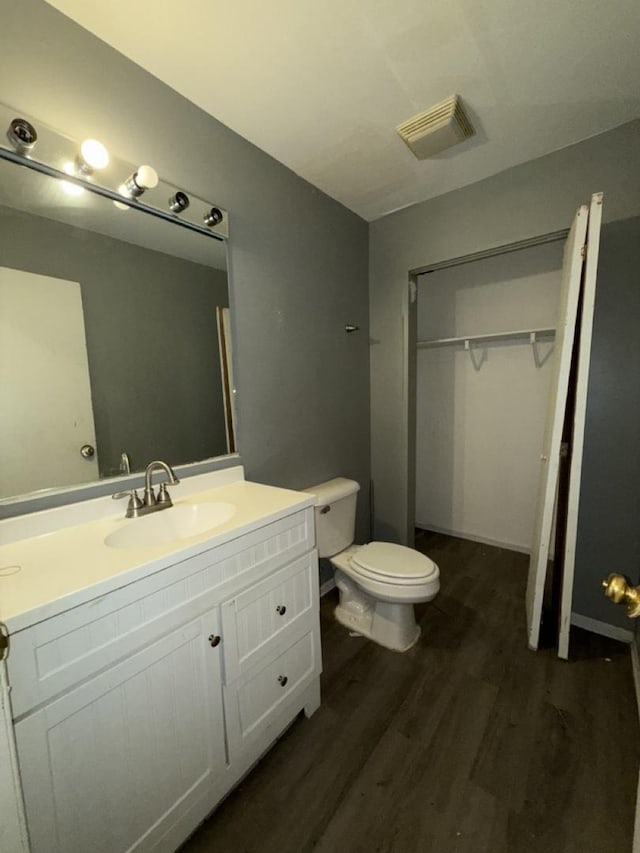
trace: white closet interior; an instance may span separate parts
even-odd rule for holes
[[[428,272],[418,277],[416,395],[416,526],[523,551],[531,549],[545,418],[548,405],[555,324],[562,264],[563,241],[559,240]]]

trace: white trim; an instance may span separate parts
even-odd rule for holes
[[[324,596],[336,587],[335,577],[331,577],[322,583],[320,587],[320,597]]]
[[[465,264],[472,262],[542,245],[547,243],[565,240],[569,233],[569,229],[563,229],[554,232],[550,232],[507,244],[503,244],[465,255],[436,262],[410,270],[410,275],[415,277],[427,274],[435,271]]]
[[[14,851],[14,853],[29,853],[29,845],[20,774],[17,756],[10,699],[10,692],[5,661],[0,659],[0,756],[2,760],[0,764],[0,836],[5,845],[4,849]]]
[[[576,214],[564,250],[561,283],[559,298],[555,344],[556,353],[553,368],[540,465],[540,472],[531,555],[525,596],[528,646],[534,651],[538,648],[543,601],[550,549],[552,542],[563,430],[569,393],[569,385],[576,330],[589,209],[587,205],[581,205]]]
[[[424,531],[437,533],[467,540],[522,553],[530,555],[530,548],[525,546],[509,542],[505,542],[461,531],[454,530],[416,521],[415,527]]]
[[[597,634],[629,644],[633,643],[635,633],[631,630],[623,628],[572,612],[571,615],[571,625],[582,628]]]
[[[593,324],[603,200],[603,193],[595,193],[591,198],[582,289],[582,304],[578,338],[577,372],[574,407],[566,522],[566,528],[562,580],[558,657],[567,660],[569,655],[570,621],[574,584],[581,477],[583,456]]]

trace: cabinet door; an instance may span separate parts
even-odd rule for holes
[[[217,610],[183,625],[152,645],[65,694],[17,723],[15,727],[32,853],[112,853],[173,848],[197,825],[224,792],[225,755],[219,646],[212,647],[208,637],[219,632],[219,615]],[[191,822],[179,840],[179,826],[187,814]]]

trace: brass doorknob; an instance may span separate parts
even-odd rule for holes
[[[627,609],[627,615],[631,618],[636,618],[640,616],[640,586],[637,587],[631,586],[627,578],[619,574],[613,573],[601,582],[605,596],[617,604],[625,604]]]

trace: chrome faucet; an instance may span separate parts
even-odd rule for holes
[[[167,489],[167,485],[177,485],[179,481],[171,467],[165,462],[158,460],[149,463],[145,471],[145,486],[143,500],[138,495],[136,489],[125,490],[112,495],[113,499],[118,499],[129,496],[129,501],[125,515],[126,518],[134,518],[172,507],[172,501]],[[160,484],[157,496],[152,485],[152,476],[155,470],[163,470],[168,479]]]
[[[174,485],[180,483],[171,467],[166,463],[160,460],[149,463],[146,469],[145,474],[144,506],[149,511],[163,509],[172,506],[171,498],[167,490],[167,485]],[[152,475],[155,470],[162,470],[166,473],[168,480],[161,483],[159,489],[157,498],[153,490],[152,483]]]

